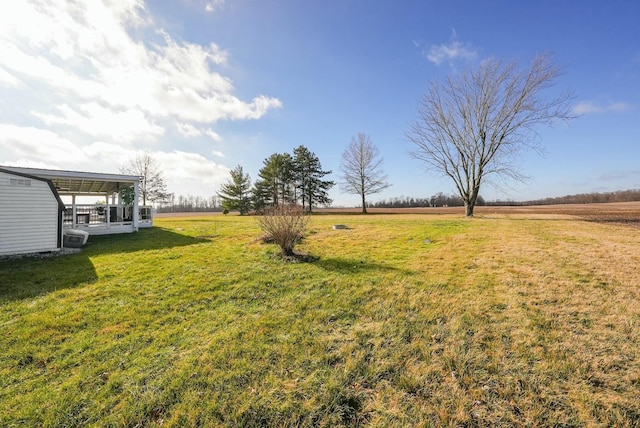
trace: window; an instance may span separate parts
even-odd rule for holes
[[[10,180],[9,178],[9,184],[12,186],[31,187],[31,180],[29,179],[17,179],[11,178]]]

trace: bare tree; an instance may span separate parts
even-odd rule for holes
[[[548,54],[542,54],[533,58],[529,67],[520,67],[516,62],[506,63],[493,58],[485,61],[475,70],[467,70],[458,75],[449,76],[443,84],[433,83],[418,105],[418,118],[407,133],[408,140],[416,146],[411,156],[424,163],[428,169],[451,178],[464,203],[467,216],[472,216],[482,182],[489,181],[492,176],[522,181],[526,179],[517,166],[516,160],[521,151],[529,149],[540,149],[535,128],[540,125],[549,125],[558,120],[568,120],[574,117],[570,111],[571,95],[563,94],[545,98],[542,94],[552,86],[562,70],[555,65]]]
[[[135,175],[141,177],[140,186],[140,195],[142,199],[142,205],[146,205],[147,201],[153,202],[167,199],[169,195],[167,191],[166,186],[162,172],[158,163],[147,151],[139,154],[126,165],[119,169],[124,174]]]
[[[357,194],[361,196],[362,208],[362,213],[366,213],[366,196],[378,193],[392,185],[388,183],[387,178],[382,169],[383,160],[380,156],[377,147],[372,144],[368,135],[361,133],[352,139],[349,145],[342,155],[341,171],[342,171],[340,187],[343,192],[353,194]]]

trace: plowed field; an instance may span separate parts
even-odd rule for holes
[[[516,215],[521,216],[546,217],[575,217],[590,221],[621,223],[640,228],[640,201],[638,202],[587,204],[571,204],[528,206],[479,206],[475,208],[475,215],[479,217],[488,217],[497,215],[504,216]],[[457,214],[464,215],[464,209],[460,207],[423,207],[419,208],[368,208],[368,214],[432,214],[436,215],[449,214]],[[360,214],[360,208],[320,208],[314,209],[314,213],[325,214]],[[184,212],[186,213],[164,213],[154,215],[158,217],[172,217],[222,215],[218,212],[200,213]]]

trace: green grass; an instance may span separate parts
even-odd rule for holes
[[[254,218],[233,216],[156,219],[154,228],[130,235],[94,237],[80,254],[47,259],[0,260],[0,426],[128,426],[640,426],[640,231],[629,227],[558,218],[516,216],[467,220],[456,216],[403,215],[342,216],[324,215],[312,218],[309,235],[297,248],[319,258],[312,263],[289,263],[279,259],[277,247],[259,242],[260,231]],[[331,224],[349,224],[349,230],[332,230]]]

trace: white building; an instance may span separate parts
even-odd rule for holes
[[[57,236],[62,236],[64,228],[84,230],[93,235],[137,232],[139,227],[152,227],[152,208],[138,205],[140,177],[127,175],[40,169],[0,166],[0,246],[0,254],[11,254],[61,249],[62,244],[44,245],[45,237],[55,232]],[[53,200],[62,205],[62,197],[71,201],[63,206],[61,216],[61,232],[53,227],[51,218],[44,219],[42,212],[48,212]],[[124,205],[120,194],[120,190],[133,187],[133,205]],[[33,240],[32,247],[47,249],[23,250],[15,241],[26,238]],[[86,204],[76,203],[80,197],[91,197],[96,203]],[[24,233],[28,234],[22,238],[16,236]]]
[[[65,207],[51,181],[40,177],[0,168],[0,255],[28,253],[35,252],[56,251],[62,249],[63,225],[63,215]]]

